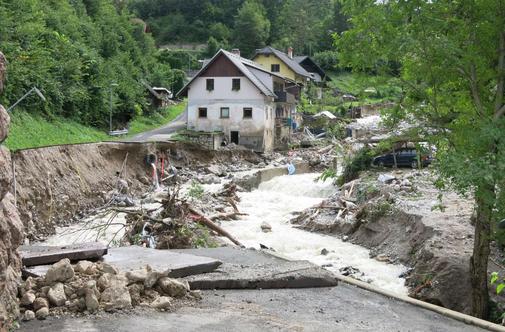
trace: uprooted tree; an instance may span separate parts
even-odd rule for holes
[[[386,1],[364,0],[344,1],[344,8],[350,19],[351,29],[340,35],[335,35],[335,42],[340,52],[342,64],[360,70],[376,72],[384,70],[399,75],[403,84],[405,93],[400,106],[387,114],[394,120],[407,119],[414,120],[424,132],[419,133],[437,146],[437,164],[443,185],[450,185],[464,193],[473,195],[476,205],[474,247],[470,263],[472,286],[472,314],[487,319],[489,312],[488,278],[487,267],[493,223],[505,216],[505,111],[504,96],[505,74],[505,0],[439,1],[417,0],[413,1],[393,0]]]

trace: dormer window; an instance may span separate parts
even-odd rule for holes
[[[271,67],[271,72],[280,72],[280,64],[272,64]]]
[[[214,79],[206,79],[206,87],[207,91],[213,91],[214,89]]]
[[[235,78],[233,79],[232,80],[232,89],[233,91],[237,91],[240,90],[240,83],[241,83],[239,78]]]

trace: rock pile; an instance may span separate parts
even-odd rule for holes
[[[407,172],[405,173],[397,169],[393,174],[380,174],[377,179],[379,183],[385,186],[389,186],[396,192],[412,192],[417,190],[414,184],[413,185],[414,177],[421,176],[421,173],[417,171],[411,172]]]
[[[170,271],[161,272],[153,270],[149,265],[142,269],[125,272],[120,272],[112,265],[102,262],[81,261],[74,265],[66,258],[50,266],[45,277],[34,278],[30,277],[20,285],[19,290],[21,309],[23,313],[23,320],[44,319],[52,313],[58,314],[63,312],[80,313],[94,313],[101,310],[108,312],[127,309],[137,306],[147,306],[160,310],[168,310],[172,308],[174,298],[185,298],[200,299],[200,293],[190,290],[188,283],[173,279],[167,276]]]

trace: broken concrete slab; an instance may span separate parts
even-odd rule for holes
[[[44,265],[56,263],[62,259],[67,258],[72,261],[85,260],[96,260],[107,254],[108,250],[107,246],[101,243],[95,242],[90,243],[85,243],[72,245],[58,246],[22,246],[19,248],[19,252],[22,258],[23,265],[28,267],[31,266]]]
[[[161,250],[146,248],[138,246],[131,246],[127,247],[110,248],[107,255],[102,258],[104,262],[112,265],[123,271],[139,270],[150,264],[153,270],[162,271],[171,270],[168,276],[174,278],[178,278],[196,274],[206,273],[213,271],[223,263],[215,258],[197,256],[190,254],[181,253],[170,250]],[[30,267],[26,269],[26,275],[35,276],[44,276],[50,266],[48,265]]]
[[[223,263],[217,259],[213,258],[197,256],[192,254],[176,252],[172,250],[161,250],[146,248],[138,246],[128,246],[130,247],[111,248],[108,255],[103,258],[105,262],[115,266],[124,271],[141,269],[146,265],[150,265],[154,270],[161,271],[171,270],[168,276],[173,278],[177,278],[197,274],[205,273],[213,271]]]
[[[178,250],[178,252],[188,253],[211,257],[222,260],[223,264],[215,272],[185,277],[192,289],[254,289],[285,288],[329,287],[338,285],[337,279],[333,273],[307,261],[292,261],[261,251],[229,247],[197,249]]]

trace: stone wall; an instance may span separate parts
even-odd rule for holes
[[[18,283],[20,279],[21,259],[16,249],[22,244],[24,236],[23,229],[23,225],[19,217],[15,204],[13,195],[9,192],[12,186],[11,156],[9,151],[5,146],[1,145],[8,135],[8,130],[10,122],[10,118],[4,107],[0,104],[0,332],[4,329],[9,329],[11,323],[19,314],[19,309],[17,297],[18,287]],[[0,51],[0,93],[3,86],[3,79],[5,75],[6,60]]]

